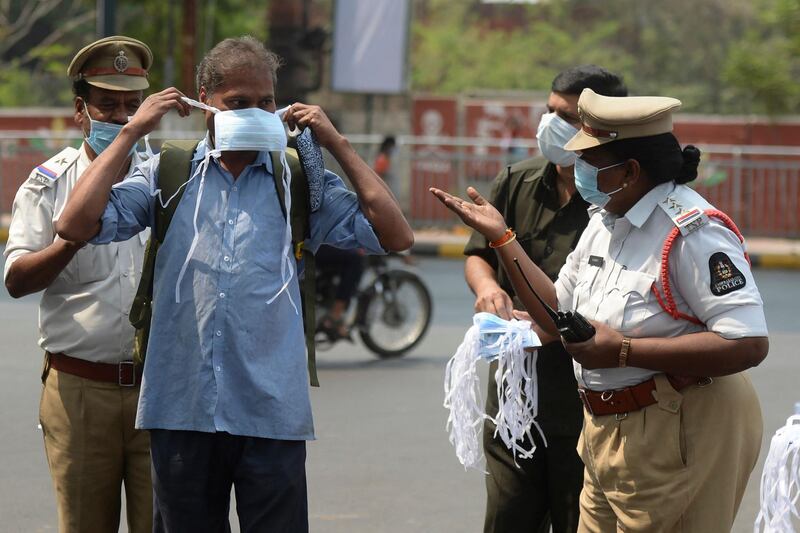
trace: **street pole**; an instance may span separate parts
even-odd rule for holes
[[[182,50],[181,81],[180,89],[186,94],[194,96],[194,80],[196,45],[196,0],[184,0],[183,5]]]
[[[110,36],[115,34],[115,22],[116,0],[97,0],[96,5],[96,34],[98,39],[101,38]]]
[[[163,75],[165,87],[171,87],[176,85],[175,80],[175,49],[176,47],[174,26],[176,4],[177,0],[168,0],[167,9],[167,21],[166,25],[167,43],[167,52],[164,61],[164,73]]]

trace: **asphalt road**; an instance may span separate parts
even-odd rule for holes
[[[309,506],[312,531],[338,533],[476,532],[481,531],[484,500],[482,473],[464,471],[457,460],[444,431],[446,412],[442,407],[443,369],[471,321],[472,299],[463,284],[458,260],[422,260],[417,268],[433,291],[435,308],[434,322],[424,342],[412,353],[400,360],[379,361],[362,347],[341,344],[319,355],[321,387],[311,392],[318,440],[308,445]],[[0,532],[56,531],[55,503],[37,424],[41,354],[36,346],[37,296],[14,301],[0,290],[0,336],[3,340],[0,364]],[[765,422],[762,462],[774,430],[783,424],[795,401],[800,401],[800,359],[796,356],[800,338],[800,327],[795,306],[800,299],[800,272],[758,271],[756,275],[766,306],[771,333],[771,349],[769,359],[750,373],[761,398]],[[750,532],[758,507],[759,465],[750,483],[734,532]]]

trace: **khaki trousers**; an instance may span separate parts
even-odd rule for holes
[[[580,533],[649,532],[721,533],[730,531],[747,483],[759,453],[763,427],[759,402],[748,377],[741,373],[716,379],[708,386],[692,386],[679,393],[674,390],[662,374],[656,377],[658,403],[623,417],[608,416],[594,417],[585,412],[584,427],[577,449],[585,464],[584,487],[580,500]]]
[[[140,387],[122,387],[116,384],[93,381],[51,369],[46,372],[40,406],[40,421],[43,430],[45,449],[57,500],[60,533],[93,533],[118,532],[121,502],[121,487],[124,482],[127,507],[128,530],[133,533],[152,532],[152,491],[150,473],[149,436],[147,432],[133,429]]]

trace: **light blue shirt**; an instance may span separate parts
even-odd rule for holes
[[[181,282],[181,302],[176,304],[175,285],[194,236],[194,215],[201,179],[199,175],[187,185],[158,254],[155,269],[152,324],[135,427],[211,432],[222,431],[237,435],[289,440],[314,439],[302,318],[289,302],[288,292],[299,309],[301,300],[296,273],[287,290],[270,304],[266,303],[281,287],[281,260],[286,224],[275,186],[269,153],[264,152],[235,179],[211,157],[204,181],[197,217],[198,240]],[[326,170],[322,205],[310,215],[310,237],[304,245],[315,252],[322,243],[342,248],[363,248],[369,253],[385,253],[370,224],[360,210],[356,195],[347,189],[340,178]],[[97,244],[126,240],[153,223],[156,199],[151,195],[150,179],[157,184],[159,160],[157,156],[136,169],[130,178],[114,187],[102,219],[102,229],[92,242]],[[194,156],[192,174],[205,155],[207,143],[201,142]]]

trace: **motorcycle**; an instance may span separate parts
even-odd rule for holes
[[[403,260],[407,265],[411,260],[408,255],[390,254],[386,256],[365,256],[366,266],[362,282],[355,296],[355,307],[351,306],[346,322],[351,333],[356,332],[365,346],[380,358],[394,358],[403,356],[420,342],[428,330],[432,315],[432,300],[428,288],[419,276],[411,270],[393,267],[389,262]],[[317,324],[315,339],[318,351],[330,349],[342,337],[331,334],[327,328],[322,327],[322,320],[333,303],[338,285],[337,276],[318,267],[316,280]]]

